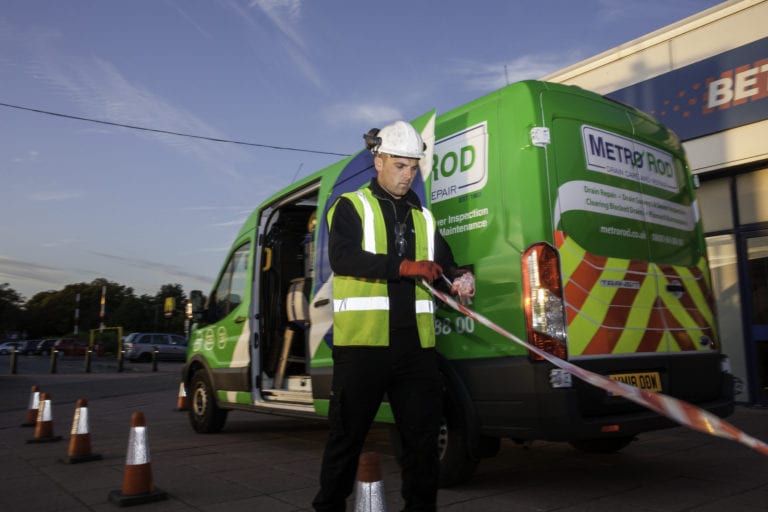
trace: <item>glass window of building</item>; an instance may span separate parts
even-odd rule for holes
[[[733,221],[731,204],[730,185],[730,179],[721,179],[703,182],[697,191],[697,196],[702,217],[704,231],[709,232],[729,230],[733,228]]]
[[[719,338],[723,353],[729,356],[733,373],[736,381],[735,392],[736,401],[752,401],[745,384],[748,380],[748,365],[743,348],[744,330],[742,322],[742,308],[739,290],[739,283],[736,242],[734,234],[725,235],[706,237],[707,251],[712,279],[712,287],[717,303],[717,313],[719,332]]]
[[[768,169],[763,169],[758,171],[736,176],[738,199],[739,216],[741,224],[750,224],[760,222],[768,222],[768,201],[765,200],[768,195]]]

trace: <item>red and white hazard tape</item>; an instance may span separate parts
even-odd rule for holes
[[[621,396],[695,430],[741,443],[763,454],[768,456],[768,444],[747,434],[726,421],[692,404],[664,394],[640,389],[634,386],[614,380],[584,369],[541,350],[505,330],[490,320],[457,302],[450,296],[439,291],[423,280],[422,283],[438,298],[456,310],[533,352],[558,367],[563,369],[582,380],[614,395]]]

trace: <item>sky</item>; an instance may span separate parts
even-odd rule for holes
[[[517,80],[540,78],[721,3],[714,0],[525,0],[393,0],[374,2],[331,0],[1,0],[0,23],[0,279],[27,299],[38,293],[103,278],[132,288],[137,295],[155,295],[165,283],[209,292],[240,225],[260,202],[292,183],[342,158],[362,149],[362,133],[398,119],[412,119],[432,109],[444,112]],[[118,126],[125,125],[207,138],[186,137]],[[216,142],[210,138],[243,143]]]

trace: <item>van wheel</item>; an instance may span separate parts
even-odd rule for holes
[[[479,461],[475,460],[469,455],[468,430],[464,416],[451,390],[447,388],[444,393],[441,419],[437,441],[440,465],[439,486],[445,488],[460,484],[470,479],[473,475]],[[399,433],[395,425],[390,425],[390,442],[393,453],[399,465],[402,461],[402,445]]]
[[[572,446],[578,450],[589,453],[593,453],[606,454],[618,452],[632,442],[635,438],[632,436],[628,436],[624,437],[609,438],[597,439],[575,440],[569,442]]]
[[[451,387],[447,386],[443,398],[443,410],[438,437],[438,446],[440,461],[440,487],[444,488],[453,486],[469,480],[473,475],[479,461],[472,457],[469,450],[470,443],[468,427],[466,423],[466,418]]]
[[[203,370],[195,372],[191,381],[190,390],[190,406],[188,414],[189,421],[193,429],[199,433],[217,433],[223,428],[226,422],[228,411],[220,408],[216,404],[214,392],[207,375]]]

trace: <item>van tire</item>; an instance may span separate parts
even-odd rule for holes
[[[592,439],[574,440],[569,442],[573,447],[580,451],[588,453],[607,454],[619,452],[634,440],[635,440],[635,436],[628,436],[622,437],[596,439]]]
[[[450,387],[444,390],[441,419],[438,435],[438,446],[440,466],[439,475],[439,488],[445,488],[460,484],[470,479],[473,475],[479,461],[472,458],[469,450],[467,425],[464,416]],[[402,443],[396,425],[391,425],[389,429],[391,447],[397,463],[402,465]]]
[[[200,370],[195,372],[191,380],[190,387],[190,405],[188,415],[189,422],[193,429],[199,433],[217,433],[221,431],[226,422],[228,411],[217,406],[214,392],[209,379],[205,371]]]
[[[445,488],[460,484],[470,479],[473,475],[479,461],[470,454],[470,435],[466,417],[457,397],[451,386],[447,385],[443,395],[443,401],[440,428],[438,435],[438,447],[440,458],[440,468],[439,487]]]

